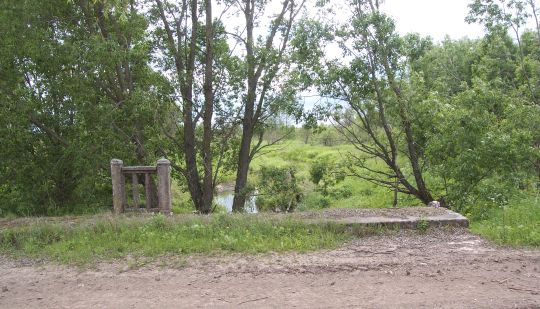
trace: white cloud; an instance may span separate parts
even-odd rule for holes
[[[459,39],[464,37],[475,38],[482,37],[484,33],[483,26],[476,24],[468,24],[464,20],[468,13],[468,5],[472,0],[386,0],[382,6],[382,10],[394,18],[396,22],[396,26],[399,33],[403,34],[411,32],[416,32],[424,36],[430,36],[436,40],[442,40],[447,35],[454,39]]]

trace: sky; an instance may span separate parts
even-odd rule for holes
[[[465,37],[474,38],[478,38],[483,36],[484,31],[482,26],[477,24],[468,24],[464,20],[468,13],[468,5],[473,0],[386,0],[382,6],[382,10],[394,18],[396,22],[396,28],[400,34],[405,34],[411,32],[416,32],[425,36],[429,36],[438,41],[442,40],[447,35],[454,39],[459,39]]]
[[[468,24],[465,20],[469,10],[467,5],[474,1],[472,0],[382,0],[381,10],[392,17],[395,21],[398,32],[403,35],[407,33],[414,32],[421,34],[423,36],[431,36],[435,41],[440,41],[444,39],[446,35],[453,39],[460,39],[466,37],[473,39],[482,37],[484,34],[484,29],[482,25],[476,24]],[[341,2],[337,0],[332,2],[340,8],[336,11],[343,10],[347,13],[341,15],[337,12],[332,16],[325,16],[328,22],[335,21],[339,23],[351,11],[345,1]],[[282,0],[270,0],[266,9],[266,16],[276,14],[281,10]],[[238,26],[243,27],[244,20],[236,15],[228,20],[229,26]],[[306,2],[306,8],[310,15],[317,14],[313,6],[315,0]],[[265,33],[268,20],[260,21],[259,29],[261,36]]]

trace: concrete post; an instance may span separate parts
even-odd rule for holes
[[[149,210],[152,208],[152,194],[151,181],[151,177],[150,173],[146,173],[145,176],[145,189],[146,205],[146,209]]]
[[[133,208],[135,209],[139,209],[140,202],[140,198],[138,184],[138,177],[136,173],[133,173],[132,176],[132,183],[133,201]]]
[[[111,162],[111,173],[113,196],[113,208],[115,214],[119,214],[124,211],[125,199],[125,194],[124,190],[125,188],[124,183],[124,179],[122,171],[123,164],[122,160],[114,159]]]
[[[157,167],[158,189],[158,198],[159,208],[161,212],[167,215],[171,213],[172,204],[171,193],[171,180],[170,176],[171,172],[171,164],[169,160],[165,159],[159,159],[157,162]]]

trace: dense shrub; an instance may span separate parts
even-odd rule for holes
[[[256,202],[258,209],[263,211],[288,212],[294,211],[302,197],[302,192],[297,182],[296,171],[293,167],[286,167],[282,168],[276,167],[267,167],[263,166],[260,170],[260,179],[258,187],[258,194]]]

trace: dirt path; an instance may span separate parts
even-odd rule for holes
[[[496,248],[464,230],[436,231],[421,235],[405,231],[393,236],[376,236],[356,240],[344,247],[335,250],[301,254],[297,253],[248,256],[169,258],[168,266],[160,266],[158,262],[136,269],[126,270],[133,260],[99,265],[97,269],[87,270],[49,265],[32,265],[0,259],[0,308],[109,308],[256,307],[340,308],[345,307],[393,308],[540,308],[540,251],[534,251]]]

